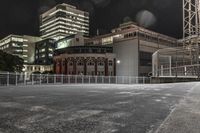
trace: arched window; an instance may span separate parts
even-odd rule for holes
[[[71,60],[69,63],[69,66],[73,66],[73,62]]]
[[[113,66],[113,61],[110,60],[108,64],[110,65],[108,66]]]
[[[104,66],[104,62],[103,61],[99,61],[101,62],[98,62],[98,66]]]
[[[77,64],[77,66],[84,66],[84,63],[81,61],[80,60]]]
[[[90,66],[94,66],[96,64],[91,60],[89,61],[88,61],[87,65]]]

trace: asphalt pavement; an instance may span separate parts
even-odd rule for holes
[[[194,132],[186,132],[185,133],[200,133],[199,125],[200,115],[199,111],[200,109],[200,87],[199,83],[181,83],[179,84],[146,85],[66,85],[50,85],[34,86],[0,87],[0,133],[155,133],[153,132],[162,133],[183,133],[187,130],[187,122],[182,122],[185,118],[185,121],[190,120],[195,120],[189,124],[188,128],[195,126]],[[170,128],[172,132],[168,132]],[[184,129],[180,128],[184,126]]]

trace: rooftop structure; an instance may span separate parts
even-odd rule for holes
[[[90,39],[86,40],[86,45],[105,45],[110,44],[121,41],[129,39],[138,38],[138,35],[141,40],[144,40],[161,44],[166,45],[166,47],[170,47],[170,46],[174,47],[177,43],[177,39],[155,32],[139,26],[136,23],[132,22],[129,22],[121,24],[120,25],[119,27],[112,30],[111,33],[94,37]]]

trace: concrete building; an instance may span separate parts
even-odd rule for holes
[[[52,65],[53,63],[53,53],[55,49],[55,40],[51,39],[46,39],[38,42],[36,42],[35,47],[35,64],[40,65]]]
[[[85,40],[86,40],[89,38],[87,37],[82,34],[78,33],[79,34],[75,34],[73,35],[67,36],[64,38],[57,41],[56,41],[55,45],[56,43],[56,49],[61,49],[73,46],[83,46],[85,44]]]
[[[35,42],[39,41],[42,39],[39,37],[30,36],[24,35],[23,36],[17,35],[10,35],[0,40],[0,49],[4,51],[13,55],[15,55],[20,57],[25,60],[24,61],[25,64],[30,64],[34,63],[35,51]]]
[[[83,33],[88,36],[89,34],[89,13],[84,11],[82,11],[71,5],[69,5],[64,3],[58,5],[44,13],[40,16],[40,32],[43,39],[50,38],[57,40],[64,38],[66,36],[78,33]]]
[[[54,56],[54,71],[58,74],[77,75],[86,75],[111,76],[115,76],[116,74],[116,57],[114,53],[113,55],[113,51],[112,47],[102,46],[75,46],[73,47],[69,47],[55,51]]]
[[[41,72],[39,73],[49,72],[53,71],[53,65],[37,65],[34,64],[30,65],[24,65],[24,67],[23,71],[25,75],[26,80],[30,80],[31,79],[31,75],[35,72]]]
[[[170,47],[174,47],[178,46],[177,39],[161,34],[151,31],[142,27],[137,26],[135,23],[131,22],[127,22],[127,23],[122,24],[117,28],[112,30],[112,33],[104,35],[94,37],[87,40],[85,45],[91,46],[95,45],[97,46],[102,45],[111,46],[113,47],[113,51],[116,55],[116,60],[119,62],[116,67],[116,75],[119,76],[148,76],[152,71],[152,54],[159,49]]]

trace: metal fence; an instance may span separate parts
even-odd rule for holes
[[[118,76],[93,76],[75,75],[65,75],[47,74],[35,74],[27,75],[23,73],[12,73],[6,72],[8,73],[0,73],[0,86],[11,86],[29,85],[38,85],[57,84],[142,84],[151,83],[150,78],[146,77],[136,77]]]
[[[158,69],[157,71],[153,71],[156,73],[155,74],[154,73],[155,77],[187,77],[198,78],[200,75],[200,65],[198,64],[194,65],[188,65],[176,67],[170,67],[170,68],[167,66],[161,66],[161,69]]]

